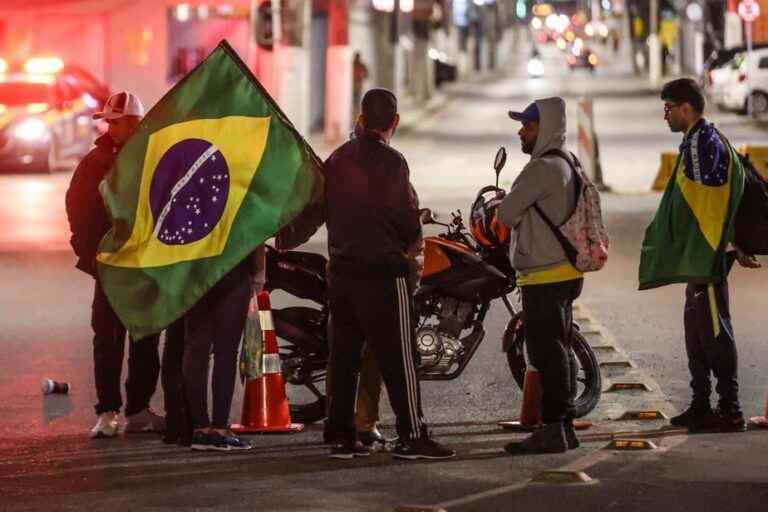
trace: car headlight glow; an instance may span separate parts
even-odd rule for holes
[[[544,72],[544,68],[543,64],[541,60],[536,58],[530,59],[527,66],[528,74],[533,77],[541,77]]]
[[[47,128],[44,122],[39,119],[34,118],[21,121],[13,130],[14,136],[25,141],[33,141],[41,138],[45,133]]]

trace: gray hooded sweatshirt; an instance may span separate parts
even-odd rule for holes
[[[570,155],[565,145],[566,123],[565,104],[562,98],[554,97],[535,101],[539,111],[539,134],[529,162],[515,181],[499,208],[499,218],[504,224],[512,229],[510,251],[512,266],[518,271],[526,274],[555,267],[568,261],[565,252],[550,228],[533,206],[535,202],[556,225],[563,224],[575,207],[573,174],[567,162],[555,155],[540,157],[550,149],[559,149]]]

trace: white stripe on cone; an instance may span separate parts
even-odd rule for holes
[[[263,332],[270,331],[274,331],[274,325],[272,317],[271,309],[261,311],[263,310],[258,311],[260,325]]]
[[[278,354],[263,354],[263,375],[272,374],[281,374],[281,364],[280,359]]]

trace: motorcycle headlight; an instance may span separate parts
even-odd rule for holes
[[[21,122],[14,127],[12,132],[15,137],[27,141],[34,141],[40,139],[45,135],[47,127],[43,121],[39,119],[28,119]]]

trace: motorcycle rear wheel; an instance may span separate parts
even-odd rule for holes
[[[574,418],[580,418],[586,416],[595,408],[600,399],[602,391],[602,382],[599,365],[594,352],[585,338],[579,331],[578,326],[574,323],[573,330],[572,351],[575,355],[577,366],[577,390],[574,402]],[[513,377],[522,391],[526,365],[522,349],[523,344],[516,340],[511,345],[507,353],[507,360]],[[517,336],[523,336],[521,328]]]
[[[290,307],[273,311],[276,335],[278,340],[284,386],[289,405],[291,421],[308,424],[317,422],[326,417],[326,383],[325,374],[328,355],[324,337],[325,327],[323,315],[317,309],[305,307]]]

